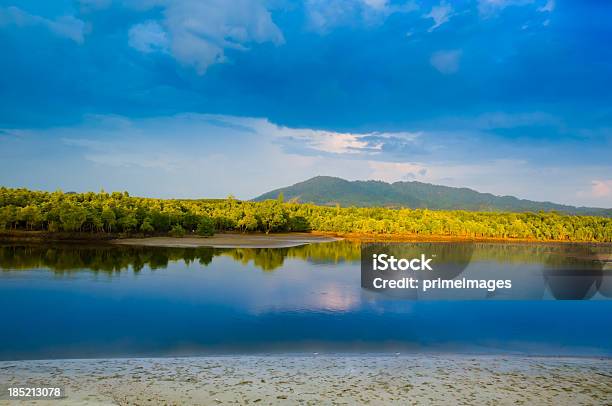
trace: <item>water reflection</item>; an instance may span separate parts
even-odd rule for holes
[[[555,299],[562,300],[575,300],[610,297],[610,280],[612,276],[612,269],[606,270],[610,264],[612,245],[566,244],[531,245],[523,244],[424,243],[392,243],[363,244],[361,265],[362,271],[361,286],[374,298],[379,294],[392,298],[407,300],[480,300],[484,299],[525,300]],[[428,258],[433,268],[424,270],[374,269],[373,258],[383,254],[390,258]],[[385,279],[408,284],[407,278],[414,278],[415,285],[400,289],[380,286],[380,280]],[[439,289],[422,289],[426,286],[443,285],[442,281],[451,288]],[[496,281],[509,283],[507,289],[496,289],[494,285]],[[467,280],[475,287],[452,289],[455,285],[463,287]],[[379,286],[373,285],[377,279]],[[480,281],[482,286],[475,286]]]
[[[196,262],[204,266],[209,265],[215,257],[226,256],[243,265],[251,264],[264,271],[272,271],[282,268],[286,259],[298,259],[314,263],[326,264],[361,261],[361,244],[353,241],[338,241],[290,248],[208,248],[144,247],[104,244],[73,244],[65,243],[43,244],[0,244],[0,269],[7,270],[46,268],[59,273],[72,271],[85,270],[112,273],[131,269],[137,273],[145,267],[152,269],[164,269],[172,262],[182,261],[187,265]],[[513,265],[540,264],[554,275],[554,270],[588,269],[597,272],[610,267],[612,260],[612,245],[562,244],[528,244],[414,243],[408,248],[404,247],[395,255],[416,256],[423,252],[432,252],[438,256],[437,263],[445,278],[451,279],[459,276],[466,267],[474,263],[491,263]]]
[[[163,248],[98,245],[44,244],[0,244],[0,318],[8,327],[0,336],[0,359],[126,356],[189,355],[217,353],[288,351],[395,351],[522,352],[542,354],[612,354],[612,301],[405,301],[372,294],[360,287],[360,245],[349,240],[284,249]],[[468,264],[459,275],[449,269],[448,278],[487,276],[492,271],[535,275],[532,280],[521,279],[524,299],[540,299],[544,291],[551,289],[562,297],[564,287],[558,282],[581,261],[598,260],[604,266],[594,270],[593,279],[581,294],[593,298],[610,291],[609,277],[599,278],[595,272],[609,272],[610,246],[588,247],[589,252],[566,245],[496,244],[446,244],[415,245],[411,250],[435,249],[450,260]]]
[[[131,270],[136,274],[145,268],[153,270],[168,268],[169,264],[182,262],[186,265],[197,263],[205,267],[209,266],[215,258],[229,258],[243,266],[251,265],[267,273],[282,269],[286,260],[298,260],[313,264],[356,263],[360,261],[370,261],[370,252],[385,252],[398,258],[415,258],[424,253],[435,258],[436,273],[421,272],[417,275],[421,280],[434,278],[451,279],[463,278],[486,279],[511,276],[514,287],[511,294],[501,291],[497,292],[456,290],[452,299],[542,299],[548,290],[554,299],[590,299],[599,292],[603,297],[612,298],[611,245],[559,244],[411,243],[391,243],[369,244],[362,259],[361,244],[353,241],[339,241],[289,248],[238,248],[232,249],[203,247],[193,248],[144,247],[104,244],[0,244],[0,270],[22,270],[48,268],[58,275],[85,270],[110,274]],[[405,300],[424,299],[448,299],[447,292],[432,290],[424,292],[408,289],[391,289],[384,292],[387,296]],[[326,298],[330,308],[348,308],[356,299],[343,297],[339,291]],[[377,297],[365,292],[366,299]]]
[[[612,272],[604,271],[604,267],[609,261],[600,252],[596,252],[593,247],[586,245],[575,245],[557,255],[552,255],[547,258],[543,272],[544,278],[555,298],[563,300],[572,299],[590,299],[598,292],[609,298],[608,283],[604,284],[606,279],[611,279]]]
[[[264,271],[273,271],[282,267],[286,259],[296,258],[317,263],[336,263],[346,261],[358,261],[360,257],[360,243],[346,241],[339,241],[334,243],[316,244],[287,248],[240,248],[232,249],[203,247],[195,248],[145,247],[106,244],[102,245],[86,244],[40,244],[24,245],[8,244],[0,245],[0,268],[6,270],[48,268],[58,273],[85,270],[110,273],[131,269],[136,272],[140,271],[145,267],[152,269],[160,269],[167,268],[170,262],[183,261],[186,265],[196,262],[205,266],[209,265],[214,257],[227,256],[244,265],[251,263],[256,267]]]

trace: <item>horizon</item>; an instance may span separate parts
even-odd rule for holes
[[[589,1],[579,3],[548,0],[475,0],[470,2],[365,0],[289,2],[162,0],[142,4],[104,0],[59,1],[50,3],[9,0],[0,5],[0,41],[3,51],[0,86],[0,186],[51,191],[125,190],[136,196],[163,198],[224,198],[231,194],[244,200],[315,177],[321,172],[347,180],[414,181],[536,201],[583,207],[612,208],[612,93],[601,91],[612,87],[612,49],[606,44],[612,30],[605,16],[612,15],[612,3]]]
[[[70,194],[74,193],[78,194],[91,193],[104,193],[111,194],[116,192],[121,193],[128,192],[130,197],[167,200],[223,200],[231,198],[241,201],[255,201],[264,195],[267,194],[292,187],[302,183],[308,182],[318,178],[333,178],[352,183],[357,182],[379,182],[391,185],[398,183],[417,183],[451,188],[456,189],[466,189],[480,194],[492,194],[465,187],[457,187],[447,186],[413,180],[402,180],[391,182],[387,182],[383,180],[370,179],[364,180],[349,180],[335,176],[323,175],[317,175],[313,177],[290,185],[287,185],[264,192],[252,197],[243,199],[237,198],[231,193],[224,197],[216,197],[212,198],[204,196],[196,197],[159,197],[146,195],[135,195],[126,190],[106,190],[103,188],[97,191],[93,190],[84,190],[82,191],[57,189],[53,190],[45,190],[37,189],[33,191],[52,193],[58,191],[66,194]],[[492,195],[496,197],[508,197],[515,198],[522,201],[529,201],[537,203],[551,203],[557,205],[564,205],[569,207],[608,210],[612,208],[608,207],[576,206],[550,201],[535,201],[521,198],[520,196],[502,195]],[[11,189],[22,189],[31,190],[33,189],[15,187]],[[0,188],[7,187],[3,185],[0,185]],[[310,203],[308,202],[299,202],[302,203]]]

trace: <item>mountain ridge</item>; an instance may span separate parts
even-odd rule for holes
[[[253,199],[257,201],[277,198],[282,192],[285,199],[326,206],[338,205],[343,206],[372,207],[376,206],[393,207],[427,208],[437,210],[500,211],[520,212],[555,211],[572,214],[589,215],[612,217],[612,208],[578,207],[545,201],[533,201],[508,195],[500,196],[489,193],[484,193],[465,187],[460,188],[413,181],[401,181],[390,183],[378,180],[362,180],[352,181],[330,176],[318,176],[292,185],[267,192]]]

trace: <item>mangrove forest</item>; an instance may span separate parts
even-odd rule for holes
[[[0,229],[6,233],[12,230],[79,233],[159,235],[167,234],[179,237],[187,234],[208,235],[223,231],[257,232],[310,231],[388,235],[425,236],[445,236],[449,237],[550,240],[597,242],[612,242],[612,219],[605,217],[567,215],[554,212],[521,213],[503,212],[482,212],[401,208],[355,207],[327,207],[282,200],[282,194],[276,199],[258,202],[238,200],[234,198],[189,200],[185,199],[164,199],[133,197],[126,192],[74,193],[34,191],[1,187],[0,192]]]

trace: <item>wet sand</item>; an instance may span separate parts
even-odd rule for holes
[[[28,361],[0,361],[0,383],[16,385],[61,385],[66,387],[66,398],[60,401],[36,401],[31,404],[205,405],[228,404],[281,404],[330,405],[334,404],[455,405],[489,404],[496,405],[532,404],[543,405],[604,405],[612,403],[612,359],[540,358],[505,356],[451,356],[447,355],[383,356],[308,356],[228,356],[192,358]],[[11,402],[0,400],[0,406]]]
[[[316,235],[305,233],[251,234],[227,233],[220,233],[210,237],[181,237],[181,238],[169,237],[132,238],[115,240],[111,241],[116,244],[146,246],[171,247],[179,247],[183,248],[196,247],[235,248],[283,248],[299,246],[314,243],[330,242],[339,240],[339,238],[328,236]]]

